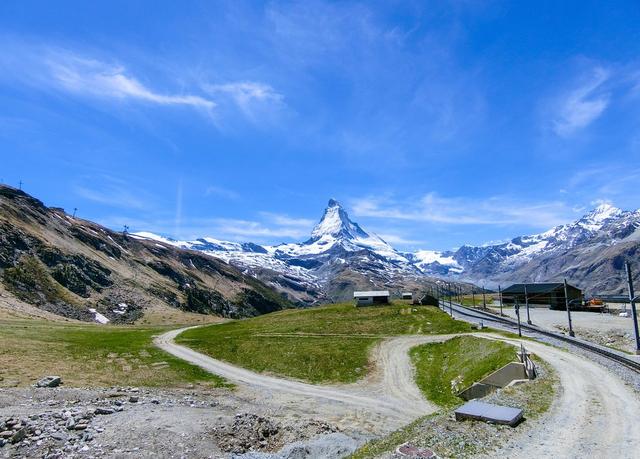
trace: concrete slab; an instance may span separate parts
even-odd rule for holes
[[[466,419],[479,420],[492,423],[514,426],[518,424],[523,416],[523,411],[517,408],[495,405],[483,402],[472,400],[455,410],[455,414],[456,420],[460,421]]]

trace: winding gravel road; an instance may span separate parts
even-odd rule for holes
[[[425,400],[414,382],[414,372],[408,353],[408,349],[423,343],[444,341],[456,335],[418,336],[403,336],[385,339],[374,349],[373,358],[376,368],[372,375],[355,384],[343,385],[315,385],[256,373],[209,357],[186,347],[174,343],[174,338],[186,329],[181,329],[168,332],[156,338],[156,345],[171,354],[239,384],[239,391],[256,396],[255,400],[317,416],[343,425],[356,424],[378,434],[394,430],[418,417],[436,411],[437,407]],[[562,388],[550,410],[542,419],[521,430],[499,451],[490,456],[495,457],[638,457],[640,449],[640,431],[637,427],[637,417],[640,412],[640,400],[637,394],[617,377],[599,364],[557,348],[526,340],[525,347],[552,365],[558,373]],[[474,335],[487,339],[504,341],[516,345],[521,342],[496,335],[483,333]]]
[[[528,341],[524,343],[527,349],[542,358],[553,366],[558,374],[562,389],[547,415],[539,422],[515,437],[498,452],[492,453],[491,457],[527,458],[534,457],[551,457],[574,458],[597,457],[636,458],[640,456],[640,429],[637,424],[640,413],[640,398],[636,392],[615,375],[600,365],[581,356],[538,343]],[[518,340],[499,339],[518,345]],[[496,339],[495,335],[486,334],[485,338]]]
[[[389,432],[419,417],[436,411],[438,407],[425,400],[415,384],[413,370],[408,353],[410,348],[423,343],[441,341],[451,338],[453,335],[399,337],[385,340],[375,348],[376,371],[363,381],[355,384],[331,385],[316,385],[257,373],[210,357],[174,342],[175,337],[189,328],[183,328],[165,333],[157,337],[154,342],[161,349],[173,355],[238,384],[243,396],[254,394],[263,402],[268,401],[281,408],[285,403],[295,409],[337,421],[354,422],[353,415],[366,420],[371,432]]]

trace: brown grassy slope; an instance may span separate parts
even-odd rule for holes
[[[254,316],[288,307],[289,303],[264,284],[221,261],[198,253],[112,231],[95,223],[70,216],[61,209],[47,207],[40,201],[19,190],[0,185],[0,288],[6,308],[12,297],[16,306],[27,304],[56,315],[91,322],[94,317],[88,308],[94,308],[115,323],[146,322],[200,322],[203,315],[234,317]],[[122,313],[121,303],[127,303],[126,312]]]

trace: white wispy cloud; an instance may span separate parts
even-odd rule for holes
[[[169,107],[189,107],[206,113],[218,124],[226,117],[231,117],[234,106],[244,119],[255,123],[271,121],[280,108],[284,107],[284,96],[267,83],[261,81],[235,80],[231,77],[227,81],[212,83],[189,69],[177,69],[167,62],[165,67],[144,67],[129,65],[117,57],[97,50],[88,50],[77,47],[64,47],[0,37],[0,47],[6,51],[0,54],[0,79],[19,85],[25,85],[42,91],[61,92],[96,101],[111,102],[115,101]]]
[[[216,106],[216,102],[200,96],[191,94],[169,94],[154,90],[142,83],[129,72],[122,64],[110,64],[99,60],[83,57],[65,50],[52,50],[47,53],[45,63],[50,75],[52,84],[70,92],[98,97],[136,100],[159,105],[182,105],[211,110]]]
[[[215,196],[231,200],[235,200],[240,198],[240,194],[235,191],[223,187],[211,185],[205,189],[205,196]]]
[[[640,193],[637,185],[640,181],[640,168],[632,164],[608,162],[594,163],[583,166],[568,178],[566,191],[574,197],[578,196],[582,198],[582,203],[590,203],[591,205],[598,200],[609,202],[614,201],[620,205],[630,208],[636,208]]]
[[[73,190],[78,197],[97,203],[116,208],[140,210],[149,208],[152,198],[146,193],[132,188],[131,185],[122,180],[106,176],[97,179],[95,178],[83,180],[73,186]],[[93,183],[89,184],[90,180]]]
[[[388,243],[394,245],[410,245],[423,244],[424,241],[406,238],[406,237],[397,234],[385,233],[377,233],[380,237]]]
[[[157,213],[146,209],[131,209],[136,211],[129,215],[110,215],[95,219],[100,223],[112,228],[118,229],[127,224],[132,232],[147,231],[177,239],[188,240],[204,237],[212,237],[217,239],[241,242],[270,243],[288,240],[300,240],[308,237],[309,233],[308,229],[297,226],[280,226],[259,221],[229,218],[195,218],[182,215],[180,227],[176,233],[175,219],[164,212]],[[147,212],[136,212],[140,210]]]
[[[566,222],[571,216],[571,210],[566,203],[560,201],[540,202],[525,202],[499,196],[489,197],[485,199],[481,199],[454,197],[442,197],[435,193],[429,193],[416,199],[407,199],[400,201],[390,199],[368,198],[361,198],[353,201],[352,206],[354,215],[361,217],[381,218],[421,222],[428,222],[452,225],[509,225],[516,224],[539,228],[546,228]]]
[[[244,81],[242,82],[235,82],[220,84],[208,84],[204,85],[205,90],[211,94],[221,94],[230,96],[243,111],[249,111],[253,103],[258,102],[271,102],[278,103],[283,100],[283,95],[275,91],[275,89],[269,85],[262,82]]]
[[[238,219],[216,219],[216,225],[212,230],[223,236],[233,240],[247,240],[252,238],[256,239],[283,238],[297,239],[308,236],[308,230],[295,226],[268,226],[261,222]]]
[[[591,71],[586,80],[581,82],[577,87],[572,88],[565,94],[560,97],[557,104],[557,112],[552,122],[553,129],[556,134],[563,137],[569,136],[592,123],[605,111],[610,102],[610,94],[603,87],[611,76],[611,72],[603,67],[595,67]]]
[[[271,222],[277,225],[310,228],[316,223],[314,220],[303,218],[294,218],[287,215],[269,212],[261,212],[261,215]]]

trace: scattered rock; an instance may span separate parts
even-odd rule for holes
[[[68,437],[64,433],[60,432],[54,432],[51,434],[51,438],[58,441],[66,441]]]
[[[27,430],[24,426],[14,433],[12,437],[10,438],[10,442],[14,444],[24,440],[27,434]]]
[[[61,377],[57,376],[47,376],[47,377],[40,379],[36,384],[37,387],[44,388],[49,388],[58,387],[62,382],[62,381]]]
[[[97,409],[96,407],[95,414],[98,415],[109,415],[114,413],[114,409],[105,407],[98,407]]]
[[[130,396],[129,398],[129,402],[132,403],[137,403],[139,401],[139,397],[137,396]]]

